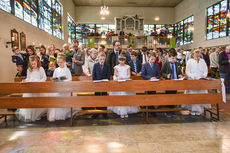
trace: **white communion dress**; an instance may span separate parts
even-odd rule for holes
[[[33,122],[40,119],[42,117],[40,116],[44,114],[48,111],[47,110],[46,108],[37,108],[35,109],[18,109],[17,112],[17,118],[25,122]],[[28,68],[27,73],[26,83],[27,82],[45,82],[46,80],[46,75],[44,70],[43,67],[38,68],[40,69],[30,71]],[[24,92],[23,97],[45,97],[49,94],[43,93],[25,93]]]
[[[138,113],[140,109],[140,107],[134,106],[119,106],[117,107],[107,107],[107,109],[112,111],[116,113],[117,115],[121,115],[122,116],[134,113]],[[130,79],[130,74],[128,73],[128,69],[130,69],[130,66],[128,65],[122,66],[118,65],[113,68],[117,70],[117,76],[114,76],[114,79],[122,77],[124,79]],[[122,95],[136,95],[136,93],[134,92],[110,92],[109,96]]]
[[[202,59],[200,59],[198,63],[195,59],[189,59],[187,63],[186,69],[186,73],[188,77],[190,80],[199,79],[202,77],[207,77],[208,71],[207,66],[204,60]],[[192,111],[190,112],[196,113],[198,115],[202,114],[204,112],[204,108],[211,108],[211,105],[209,104],[195,104],[191,105],[183,105],[181,106],[188,109]],[[208,93],[208,90],[187,90],[186,89],[185,94],[199,94]]]
[[[48,111],[48,113],[47,117],[49,121],[62,120],[66,120],[64,119],[70,118],[71,114],[71,112],[70,108],[51,108]],[[53,74],[53,78],[56,78],[65,77],[66,79],[62,81],[72,81],[72,76],[70,71],[66,66],[63,68],[59,68],[61,67],[56,68]],[[55,97],[59,96],[62,97],[67,97],[71,96],[71,93],[50,93],[50,97]],[[75,112],[78,109],[74,109]]]

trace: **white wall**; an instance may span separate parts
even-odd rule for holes
[[[192,15],[194,15],[194,40],[193,44],[188,45],[184,45],[183,48],[187,49],[201,46],[202,47],[207,47],[225,45],[230,44],[230,38],[229,36],[227,37],[209,40],[206,40],[206,24],[207,20],[206,13],[206,8],[222,0],[185,0],[183,1],[175,7],[175,23],[184,19]]]
[[[110,15],[105,19],[107,20],[101,20],[100,17],[99,10],[100,12],[100,7],[88,6],[79,6],[81,7],[76,7],[75,21],[78,23],[97,23],[114,24],[114,17],[122,17],[126,15],[136,15],[136,14],[141,17],[144,17],[144,24],[170,24],[174,23],[174,8],[166,7],[109,7],[110,13]],[[160,18],[159,22],[154,20],[155,16],[161,17]]]
[[[62,40],[51,35],[46,32],[39,29],[39,28],[32,25],[16,17],[15,16],[0,9],[0,22],[1,20],[0,29],[0,81],[12,81],[15,76],[16,72],[16,68],[15,64],[11,62],[11,57],[13,54],[11,50],[11,46],[10,44],[8,48],[5,47],[5,43],[11,39],[11,35],[10,31],[15,28],[19,33],[23,31],[26,35],[26,44],[31,45],[33,41],[37,47],[39,44],[43,44],[47,46],[51,44],[55,44],[58,48],[62,48],[62,46],[68,39],[68,33],[67,28],[68,30],[67,15],[67,11],[72,15],[70,16],[75,17],[75,7],[72,1],[73,0],[61,0],[60,2],[62,3],[63,7],[63,14],[64,18],[63,22],[64,32],[64,40]]]

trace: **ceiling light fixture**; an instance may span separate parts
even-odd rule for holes
[[[155,17],[155,21],[159,21],[161,19],[159,17]]]

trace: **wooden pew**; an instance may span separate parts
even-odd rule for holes
[[[72,81],[81,81],[92,80],[92,77],[90,76],[73,76],[72,79]],[[14,82],[20,82],[26,78],[22,77],[15,77],[14,80]],[[143,78],[138,76],[131,76],[131,79],[134,80],[143,80]],[[51,77],[47,77],[47,81],[51,81]],[[111,80],[113,80],[112,75],[110,79]]]
[[[216,105],[217,111],[211,114],[215,114],[217,120],[219,120],[219,106],[222,102],[222,97],[221,93],[210,93],[206,94],[175,94],[171,95],[167,94],[145,95],[132,95],[110,96],[83,96],[61,97],[9,97],[5,96],[0,98],[0,109],[21,108],[71,108],[88,107],[96,107],[119,106],[152,106],[171,105],[194,104],[212,104]],[[168,80],[164,80],[155,82],[151,82],[147,80],[131,80],[133,81],[119,82],[115,81],[103,82],[99,82],[95,83],[91,81],[84,81],[62,82],[53,82],[49,81],[45,82],[21,83],[0,83],[0,94],[25,93],[61,93],[84,92],[101,92],[108,91],[106,92],[119,91],[149,91],[156,90],[154,91],[177,90],[202,90],[206,89],[211,90],[215,89],[217,90],[221,90],[221,85],[220,80],[186,80],[182,81]],[[141,112],[151,112],[152,110],[145,109],[147,110],[141,110]],[[71,116],[71,126],[73,122],[73,116]],[[146,113],[146,120],[148,120],[148,113]],[[85,111],[83,109],[80,113]]]

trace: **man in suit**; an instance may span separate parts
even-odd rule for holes
[[[126,52],[126,58],[129,63],[131,60],[131,54],[133,51],[132,45],[129,45]]]
[[[143,46],[142,51],[138,56],[138,57],[142,64],[144,64],[148,62],[148,54],[147,50],[148,52],[147,47],[144,47]]]
[[[230,45],[226,47],[226,51],[222,51],[219,55],[219,64],[220,74],[220,78],[224,78],[227,90],[227,92],[230,92],[230,57],[229,59],[230,55]]]
[[[79,76],[83,73],[83,69],[82,66],[83,66],[85,61],[85,57],[84,52],[79,49],[78,46],[78,42],[77,40],[73,40],[73,45],[72,45],[74,52],[73,58],[72,59],[73,65],[73,69],[74,75]]]
[[[136,52],[132,52],[131,55],[131,61],[129,61],[129,64],[131,68],[131,74],[135,76],[141,72],[142,64],[141,63],[137,58],[137,53]]]
[[[168,80],[172,80],[176,79],[183,78],[183,75],[182,75],[180,63],[177,62],[177,53],[175,49],[173,48],[172,47],[169,51],[168,56],[169,54],[169,61],[166,61],[166,62],[163,67],[161,73],[164,78]],[[176,115],[174,112],[166,112],[167,117],[172,117]],[[171,91],[166,91],[166,94],[175,94],[178,92],[175,90],[169,90]],[[170,105],[166,106],[169,108],[173,108],[176,106]]]
[[[118,57],[121,51],[121,43],[117,40],[113,42],[113,49],[112,51],[108,53],[106,60],[106,64],[109,65],[111,73],[112,76],[114,73],[114,67],[119,64],[118,61]]]

